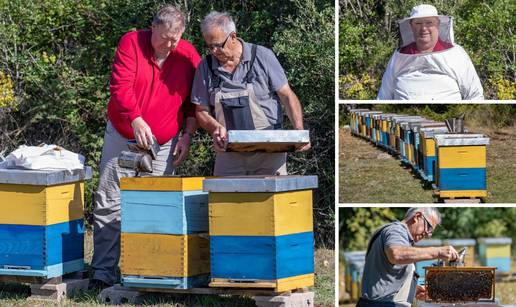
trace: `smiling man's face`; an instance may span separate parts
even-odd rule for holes
[[[439,24],[440,22],[438,17],[424,17],[422,18],[416,18],[410,21],[411,28],[416,42],[417,47],[421,52],[427,51],[427,52],[432,50],[436,44],[439,36]]]

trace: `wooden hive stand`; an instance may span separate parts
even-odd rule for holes
[[[112,305],[117,305],[126,303],[131,304],[138,304],[142,303],[144,299],[150,295],[157,293],[166,294],[185,294],[208,295],[225,295],[252,297],[258,307],[314,307],[314,292],[310,291],[306,288],[302,288],[283,292],[276,292],[271,289],[224,288],[197,288],[185,289],[131,288],[119,285],[115,285],[105,289],[100,293],[98,297],[101,302]]]

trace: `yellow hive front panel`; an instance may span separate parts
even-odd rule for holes
[[[435,148],[435,143],[434,139],[424,139],[423,144],[423,151],[424,155],[428,157],[432,157],[436,155]]]
[[[486,251],[486,258],[510,258],[511,256],[511,252],[510,245],[506,244],[508,245],[491,245],[487,246]]]
[[[42,186],[11,184],[0,184],[0,224],[37,225],[42,226],[55,224],[83,218],[84,190],[84,185],[82,181],[73,183],[51,186]]]
[[[232,235],[255,236],[274,236],[305,232],[313,231],[312,198],[312,190],[295,191],[276,193],[209,193],[209,221],[210,235]]]
[[[203,190],[202,182],[207,177],[165,177],[153,176],[151,177],[127,177],[121,178],[120,186],[121,190],[157,191],[188,191]]]
[[[277,286],[276,291],[280,292],[287,291],[294,289],[298,289],[306,287],[310,287],[314,285],[314,274],[304,274],[306,275],[301,275],[287,278],[279,279],[277,281]]]
[[[154,234],[121,233],[121,273],[125,275],[150,276],[187,277],[207,273],[209,272],[209,240],[197,235],[176,235]]]
[[[444,168],[486,168],[486,146],[449,146],[445,147],[439,147],[439,167]]]
[[[382,120],[381,123],[381,128],[382,132],[387,132],[387,122],[386,120]]]
[[[439,196],[443,198],[468,197],[476,198],[483,197],[487,197],[487,191],[485,190],[442,190],[440,191],[439,192]]]
[[[413,162],[413,159],[412,148],[410,144],[405,144],[406,147],[407,157],[410,162]]]

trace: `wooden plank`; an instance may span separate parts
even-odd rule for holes
[[[455,191],[441,190],[436,192],[437,195],[442,198],[450,198],[450,199],[467,197],[470,198],[482,198],[487,197],[487,191],[485,190],[459,190]]]
[[[313,231],[312,194],[310,190],[279,193],[210,193],[210,203],[209,207],[210,213],[210,235],[275,236]]]
[[[207,177],[190,177],[168,176],[151,176],[147,177],[125,177],[120,180],[120,190],[155,191],[188,191],[203,190],[203,180]]]
[[[209,275],[207,274],[200,275],[187,277],[152,277],[130,276],[122,275],[122,283],[125,287],[145,289],[146,288],[169,289],[187,289],[200,287],[207,286],[209,281]]]
[[[180,235],[146,234],[121,233],[121,274],[126,275],[155,276],[171,276],[175,277],[192,276],[209,273],[209,240],[199,235]]]
[[[298,289],[303,289],[314,285],[314,274],[306,274],[302,275],[274,280],[261,280],[253,282],[241,282],[228,279],[212,278],[210,283],[210,287],[218,287],[241,288],[246,288],[271,289],[275,292],[284,292],[293,290]]]

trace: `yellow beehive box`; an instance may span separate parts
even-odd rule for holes
[[[209,273],[209,241],[205,236],[196,234],[192,235],[147,234],[129,233],[121,233],[121,272],[123,275],[180,277],[189,277]]]
[[[312,198],[312,190],[302,190],[300,191],[294,191],[274,193],[218,193],[210,192],[209,197],[209,223],[210,235],[215,235],[219,236],[228,235],[262,236],[276,236],[296,233],[313,231]]]
[[[61,223],[83,218],[84,194],[84,182],[74,182],[50,186],[18,184],[0,184],[0,198],[1,202],[0,211],[0,224],[34,225],[43,226]]]

